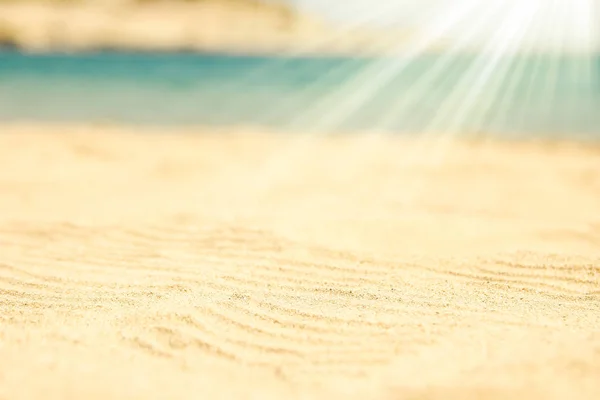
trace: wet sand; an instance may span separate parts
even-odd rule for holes
[[[388,399],[598,399],[600,389],[600,148],[566,143],[522,143],[393,138],[379,135],[305,136],[269,133],[255,130],[184,132],[119,128],[4,125],[0,135],[0,399],[355,398]]]

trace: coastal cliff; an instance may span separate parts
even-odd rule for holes
[[[105,0],[97,1],[75,0],[0,0],[0,45],[27,51],[44,51],[48,50],[79,51],[105,49],[133,51],[172,51],[185,50],[253,53],[270,52],[322,52],[353,51],[367,48],[373,37],[355,31],[341,35],[332,27],[315,17],[301,13],[290,6],[271,0],[183,0],[169,1],[147,0]]]

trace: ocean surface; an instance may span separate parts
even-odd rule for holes
[[[457,134],[491,133],[508,136],[531,136],[600,139],[600,57],[536,55],[517,55],[498,58],[476,54],[427,54],[413,59],[402,55],[385,58],[241,56],[185,53],[165,54],[100,52],[85,54],[26,54],[14,51],[0,51],[0,121],[75,122],[141,124],[150,125],[250,125],[289,130],[316,131],[385,131],[403,133],[430,131],[450,131]]]

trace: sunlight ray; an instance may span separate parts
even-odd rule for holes
[[[280,103],[276,104],[270,111],[266,111],[268,118],[275,118],[281,114],[286,114],[286,108],[299,109],[300,105],[305,104],[305,99],[314,97],[314,91],[319,89],[324,85],[330,84],[331,80],[339,76],[351,75],[352,72],[366,63],[365,69],[370,68],[368,63],[375,64],[379,62],[377,59],[371,61],[368,57],[355,56],[343,61],[341,66],[335,67],[329,70],[320,72],[320,76],[308,85],[288,96],[283,97]],[[400,14],[403,12],[398,3],[390,2],[394,7],[387,6],[377,12],[377,16],[373,18],[361,19],[360,22],[355,21],[349,26],[344,24],[344,32],[348,32],[354,27],[358,27],[362,24],[366,24],[384,15],[388,15]],[[395,44],[385,43],[376,43],[370,47],[375,57],[380,57],[401,46]],[[289,122],[292,130],[295,126],[298,130],[302,130],[306,125],[311,126],[309,123],[303,125],[302,122],[309,121],[305,113],[300,115],[296,122]],[[429,13],[421,16],[417,23],[425,24],[431,16]]]
[[[470,118],[471,122],[464,126],[464,134],[469,135],[475,135],[481,139],[486,140],[489,138],[491,132],[490,121],[493,117],[498,115],[499,105],[507,96],[508,91],[513,83],[516,83],[520,75],[516,73],[520,64],[519,57],[516,55],[508,55],[499,61],[495,71],[486,86],[485,95],[481,97]],[[517,44],[517,39],[514,43]]]
[[[537,43],[543,42],[545,34],[545,25],[547,21],[557,18],[554,8],[547,5],[541,9],[537,21],[537,25],[536,34],[531,38],[532,42],[532,49],[530,53],[534,56],[530,63],[530,70],[528,74],[528,78],[525,82],[525,86],[522,91],[521,102],[521,106],[517,116],[515,118],[521,131],[525,131],[532,128],[525,125],[525,120],[531,120],[530,115],[533,112],[537,113],[537,109],[539,109],[539,93],[540,77],[544,75],[545,61],[547,56],[547,52],[541,50]]]
[[[386,128],[400,114],[404,117],[419,115],[419,109],[433,89],[438,80],[447,74],[454,64],[459,66],[469,41],[473,36],[478,34],[484,26],[497,17],[498,12],[502,7],[503,3],[497,2],[479,14],[477,20],[470,24],[468,29],[466,30],[446,47],[438,60],[427,70],[418,76],[416,80],[406,88],[404,93],[399,93],[397,101],[390,105],[389,109],[379,120],[376,126],[356,144],[357,152],[366,153],[371,147],[375,148],[377,144],[387,136],[383,132],[391,130]],[[431,133],[427,132],[420,133],[418,127],[412,132],[420,134],[413,141],[417,143],[426,141]]]
[[[569,91],[565,95],[569,98],[566,103],[567,115],[570,117],[567,125],[579,128],[580,118],[577,114],[578,110],[577,104],[582,93],[580,89],[579,74],[585,75],[585,71],[579,71],[580,63],[578,59],[584,57],[585,50],[577,49],[569,58],[565,72],[567,80],[569,84]],[[582,14],[582,10],[585,10],[585,5],[589,0],[584,1],[576,0],[569,14],[568,25],[574,41],[584,47],[586,39],[581,33],[583,26],[585,29],[585,14]]]
[[[434,163],[440,162],[440,152],[445,144],[452,140],[464,127],[465,121],[469,118],[474,106],[486,88],[486,85],[499,64],[506,55],[516,50],[511,46],[514,40],[524,34],[526,29],[540,7],[540,0],[531,0],[526,5],[516,6],[509,17],[505,20],[503,28],[498,30],[492,39],[490,44],[483,50],[459,84],[442,105],[441,110],[436,116],[427,129],[437,132],[441,132],[435,140],[436,151],[430,154]]]
[[[587,27],[589,35],[589,55],[591,53],[589,75],[590,81],[594,83],[594,87],[598,87],[600,76],[597,64],[597,59],[600,54],[600,24],[597,22],[600,21],[600,0],[591,0],[586,4],[588,12]]]
[[[443,161],[443,157],[448,147],[456,137],[464,128],[465,121],[472,116],[475,102],[481,101],[481,96],[497,69],[498,65],[506,55],[518,51],[518,45],[523,39],[541,4],[539,0],[528,3],[528,7],[515,6],[506,18],[500,23],[502,28],[497,31],[468,70],[463,76],[441,106],[442,110],[435,117],[426,131],[433,135],[431,142],[422,143],[412,154],[410,158],[403,161],[407,165],[411,165],[415,162],[432,166],[438,165]],[[395,198],[405,204],[413,202],[425,189],[428,182],[423,179],[408,187],[403,188],[402,193],[390,188],[390,192],[397,193]]]
[[[567,10],[568,14],[565,17],[566,28],[570,41],[563,52],[566,59],[563,63],[563,70],[562,72],[563,78],[568,84],[565,91],[562,95],[565,99],[565,111],[566,118],[562,119],[560,129],[569,128],[576,130],[580,129],[580,120],[577,116],[577,103],[581,95],[577,75],[576,77],[578,63],[573,61],[585,54],[585,38],[581,37],[579,33],[581,29],[578,25],[585,26],[585,21],[581,20],[581,1],[577,0]]]
[[[576,88],[575,92],[577,97],[572,100],[570,106],[572,111],[572,115],[583,125],[582,129],[593,123],[590,120],[593,108],[590,94],[594,87],[593,73],[594,61],[596,55],[593,42],[594,38],[594,19],[595,13],[593,0],[577,0],[575,4],[575,8],[573,25],[575,26],[577,39],[582,45],[581,51],[576,54],[577,58],[575,65],[571,70],[573,84]],[[579,100],[580,95],[584,100]]]
[[[594,107],[591,97],[592,97],[591,93],[595,91],[600,91],[600,27],[598,23],[600,19],[600,2],[597,0],[591,0],[586,4],[588,18],[586,20],[586,27],[589,41],[588,60],[588,72],[586,80],[590,89],[589,101],[586,103],[589,109],[588,114],[596,113],[596,117],[595,119],[596,125],[600,125],[600,118],[597,114],[597,110],[593,111]]]
[[[507,88],[506,86],[517,80],[518,76],[515,77],[514,70],[518,63],[519,55],[523,52],[526,47],[526,34],[531,31],[531,26],[535,19],[531,18],[521,24],[517,36],[507,42],[503,50],[498,49],[497,58],[497,63],[495,67],[490,66],[488,82],[481,85],[482,92],[474,97],[477,102],[477,107],[474,106],[470,114],[465,114],[465,121],[458,123],[457,129],[464,131],[465,134],[472,134],[485,135],[488,128],[486,124],[489,120],[491,114],[495,114],[497,110],[497,104],[500,99],[506,95]],[[469,124],[466,123],[466,119],[470,120]],[[507,19],[509,24],[513,20]],[[483,91],[485,85],[485,95]],[[469,113],[466,109],[464,113]]]
[[[247,85],[259,81],[264,81],[265,77],[274,76],[288,68],[292,64],[296,57],[306,56],[319,51],[319,48],[327,47],[333,45],[337,42],[353,35],[353,31],[357,28],[371,25],[385,15],[401,12],[398,5],[393,2],[386,2],[380,7],[361,13],[362,17],[354,21],[335,27],[335,31],[325,36],[314,43],[309,43],[287,51],[284,57],[278,57],[271,60],[266,64],[262,63],[246,72],[242,79],[237,79],[229,84],[220,85],[218,91],[227,91],[237,88],[240,84]],[[327,82],[328,79],[337,74],[343,74],[351,70],[362,62],[361,57],[357,58],[330,70],[321,72],[318,80],[311,83],[308,88],[304,88],[301,93],[295,93],[285,98],[295,97],[310,96],[310,89],[317,87],[323,82]],[[256,112],[275,116],[285,108],[286,101],[283,106],[279,103],[269,110],[262,108],[257,109]],[[349,13],[354,8],[365,8],[360,0],[349,0],[344,9]],[[371,51],[376,52],[387,50],[375,47]],[[222,116],[226,115],[227,111],[214,111]],[[269,115],[260,115],[265,119],[270,120]],[[260,102],[256,102],[256,107],[260,107]]]
[[[275,185],[284,173],[289,171],[290,167],[298,155],[305,155],[311,143],[315,141],[320,133],[332,129],[369,98],[373,96],[404,68],[455,25],[463,21],[478,6],[478,1],[467,1],[461,8],[451,7],[448,13],[440,12],[439,17],[434,19],[432,23],[428,24],[416,41],[403,48],[397,50],[398,54],[396,59],[380,61],[361,72],[358,77],[353,79],[340,90],[335,92],[319,103],[303,116],[314,121],[310,130],[294,140],[292,144],[284,149],[278,149],[277,153],[265,161],[252,181],[252,195],[257,201],[271,186]],[[331,110],[327,116],[314,116],[315,111],[322,114],[327,110]]]
[[[553,108],[556,101],[558,88],[557,86],[560,78],[561,68],[561,57],[567,39],[566,34],[565,23],[568,19],[568,14],[569,10],[572,6],[571,1],[567,2],[563,0],[553,0],[553,7],[555,7],[557,18],[553,20],[556,21],[555,30],[558,36],[555,40],[553,47],[549,52],[550,62],[548,66],[549,72],[545,75],[544,90],[544,110],[542,114],[542,119],[547,128],[549,120],[554,122],[553,127],[556,123],[555,118],[556,113],[560,111]]]
[[[391,57],[386,57],[364,71],[341,90],[334,93],[313,109],[318,114],[309,113],[302,117],[312,119],[319,118],[315,128],[319,130],[327,130],[335,128],[337,124],[361,106],[367,100],[375,95],[417,57],[425,52],[453,28],[466,20],[479,4],[475,1],[465,1],[465,5],[460,7],[455,5],[442,12],[422,29],[423,33],[419,35],[415,41],[410,43],[406,46],[400,46]]]
[[[341,16],[345,13],[352,14],[354,10],[361,10],[361,17],[342,24],[335,24],[332,31],[316,42],[298,46],[286,51],[285,56],[272,63],[267,66],[257,68],[245,74],[245,78],[250,82],[258,77],[266,76],[272,73],[275,68],[284,67],[292,61],[294,57],[306,55],[318,50],[319,46],[327,46],[352,35],[355,30],[359,28],[373,26],[376,21],[387,15],[393,15],[402,13],[402,6],[392,1],[388,1],[377,7],[364,10],[364,4],[359,0],[347,0],[345,3]],[[372,49],[376,53],[387,49],[376,46]],[[320,11],[325,12],[336,9],[336,7],[326,7]],[[419,22],[426,23],[428,15],[424,15]]]
[[[560,59],[562,54],[573,49],[573,40],[593,31],[582,19],[583,10],[590,11],[592,0],[580,0],[572,7],[567,0],[534,0],[523,3],[499,0],[482,6],[473,2],[464,1],[459,9],[455,3],[450,11],[442,11],[404,47],[382,49],[394,52],[368,65],[337,90],[333,90],[289,123],[290,128],[309,125],[299,137],[277,149],[242,185],[256,202],[290,172],[297,158],[309,156],[310,146],[315,144],[360,109],[405,71],[415,61],[456,26],[469,19],[478,21],[469,24],[466,35],[450,42],[441,58],[409,86],[405,94],[397,99],[364,139],[356,142],[356,150],[350,153],[352,157],[358,157],[367,149],[365,145],[377,141],[379,130],[394,120],[395,114],[409,106],[414,107],[426,96],[425,92],[438,78],[443,77],[447,67],[452,65],[453,55],[468,47],[469,37],[479,34],[477,27],[486,25],[484,15],[494,15],[494,7],[510,7],[507,15],[497,19],[498,26],[493,32],[492,38],[472,64],[458,79],[458,83],[440,105],[438,111],[417,140],[429,145],[411,154],[416,158],[426,159],[433,165],[441,163],[445,149],[462,131],[492,127],[508,118],[514,119],[517,127],[523,125],[524,114],[514,108],[519,93],[528,93],[519,100],[522,106],[524,102],[537,103],[539,112],[551,115],[553,105],[558,95],[558,78],[562,77],[565,67]],[[279,108],[294,105],[296,100],[312,94],[312,84],[291,95],[287,103],[282,101]],[[543,35],[551,21],[556,21],[551,40]],[[590,55],[588,62],[577,63],[578,70],[586,63],[588,75],[592,75],[592,63]],[[336,70],[326,72],[315,84],[315,88]],[[577,74],[568,64],[569,73]],[[552,63],[545,62],[549,53]]]
[[[537,12],[528,29],[530,33],[528,43],[522,43],[522,47],[520,51],[514,55],[514,64],[512,64],[509,76],[507,76],[508,85],[500,96],[493,96],[498,100],[488,107],[486,120],[487,122],[486,131],[496,133],[495,126],[504,126],[509,118],[515,120],[514,130],[520,129],[520,123],[517,115],[521,114],[515,107],[523,90],[522,84],[526,82],[526,78],[528,74],[528,69],[540,63],[539,53],[541,53],[536,45],[543,40],[543,28],[540,22],[544,20],[545,13],[543,12],[548,8],[540,7]],[[530,57],[534,54],[537,54],[533,62]],[[490,139],[488,134],[484,139],[486,141]]]
[[[443,75],[448,73],[449,67],[451,67],[466,46],[471,37],[479,32],[482,26],[489,24],[491,19],[496,18],[497,13],[502,4],[496,3],[483,11],[469,27],[464,34],[457,39],[453,41],[449,47],[443,51],[443,55],[429,70],[425,72],[411,85],[406,89],[406,93],[399,94],[398,99],[381,118],[380,122],[380,126],[387,126],[396,116],[400,112],[411,106],[418,105],[426,96],[438,79]]]
[[[443,124],[449,121],[454,123],[449,130],[438,128],[443,134],[434,139],[434,151],[426,145],[426,139],[418,139],[425,144],[420,150],[413,152],[409,160],[402,160],[409,165],[416,160],[422,159],[428,155],[432,158],[428,152],[433,153],[434,162],[441,160],[441,153],[444,149],[442,141],[446,140],[446,145],[453,139],[455,134],[464,128],[464,122],[469,117],[475,101],[479,99],[489,81],[498,71],[498,65],[507,54],[517,51],[522,40],[535,14],[539,3],[533,3],[537,6],[525,11],[516,6],[501,25],[505,28],[496,33],[488,45],[484,47],[483,54],[476,59],[471,67],[463,76],[456,88],[444,103],[446,113],[440,114],[438,124]],[[401,195],[405,201],[414,198],[426,184],[426,182],[419,182],[411,188],[404,188]],[[390,187],[389,192],[395,198],[398,194],[397,187]],[[459,102],[458,118],[453,119],[452,115],[456,116],[455,107],[455,102]],[[434,130],[424,131],[431,134]],[[463,98],[466,103],[459,103]]]

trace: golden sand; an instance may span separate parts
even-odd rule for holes
[[[146,132],[115,128],[3,126],[0,136],[0,399],[368,398],[373,399],[599,399],[600,391],[600,149],[557,143],[440,142],[411,140],[372,135],[306,137],[241,130],[234,132]]]

